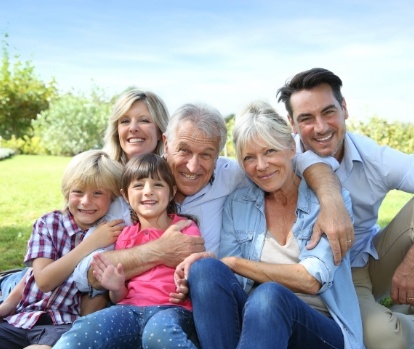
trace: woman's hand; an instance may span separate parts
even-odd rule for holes
[[[196,261],[203,258],[217,258],[213,252],[198,252],[192,254],[184,259],[181,263],[177,265],[174,275],[174,280],[176,287],[176,292],[170,294],[170,302],[175,303],[179,303],[185,300],[188,296],[189,290],[187,284],[187,279],[190,267]]]

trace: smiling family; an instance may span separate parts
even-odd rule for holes
[[[115,104],[106,130],[104,151],[90,151],[75,157],[66,171],[70,174],[89,166],[88,177],[63,177],[62,189],[67,205],[66,209],[42,217],[35,223],[25,260],[29,268],[26,275],[0,306],[0,348],[201,348],[205,349],[248,348],[414,348],[414,199],[410,200],[386,228],[376,226],[380,204],[389,191],[396,189],[414,194],[414,155],[379,145],[369,138],[346,131],[347,105],[341,92],[342,80],[327,69],[315,68],[296,75],[277,91],[277,98],[285,104],[288,115],[287,122],[266,102],[254,101],[236,116],[232,138],[238,161],[219,156],[227,141],[227,131],[222,115],[208,105],[185,104],[169,118],[167,108],[156,94],[132,89],[125,92]],[[377,301],[390,295],[395,304],[388,309]],[[108,290],[111,303],[107,307]]]

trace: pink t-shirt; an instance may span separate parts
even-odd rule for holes
[[[175,292],[176,288],[173,275],[176,269],[163,265],[159,265],[129,280],[127,284],[128,292],[126,297],[117,304],[126,304],[140,306],[169,305],[178,305],[170,302],[169,303],[170,293]],[[160,238],[164,231],[155,229],[148,229],[140,230],[140,224],[135,224],[137,225],[125,227],[117,240],[115,247],[116,250],[129,248],[147,243]],[[192,223],[190,226],[182,230],[182,233],[189,235],[200,236],[201,234],[196,224]],[[189,310],[192,310],[191,302],[188,298],[187,300],[179,304]],[[188,219],[177,215],[170,215],[173,219],[172,225],[181,220]]]

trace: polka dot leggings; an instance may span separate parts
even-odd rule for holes
[[[71,329],[63,335],[53,348],[58,349],[89,349],[93,348],[130,349],[144,348],[157,349],[188,348],[195,349],[199,347],[195,332],[192,312],[178,306],[153,306],[141,307],[130,305],[115,305],[88,315],[75,321]]]

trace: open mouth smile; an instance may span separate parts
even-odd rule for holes
[[[129,140],[128,138],[128,143],[134,144],[144,142],[144,139],[140,138],[130,138]]]
[[[318,142],[326,142],[333,138],[334,133],[332,133],[327,136],[319,138],[313,138]]]

